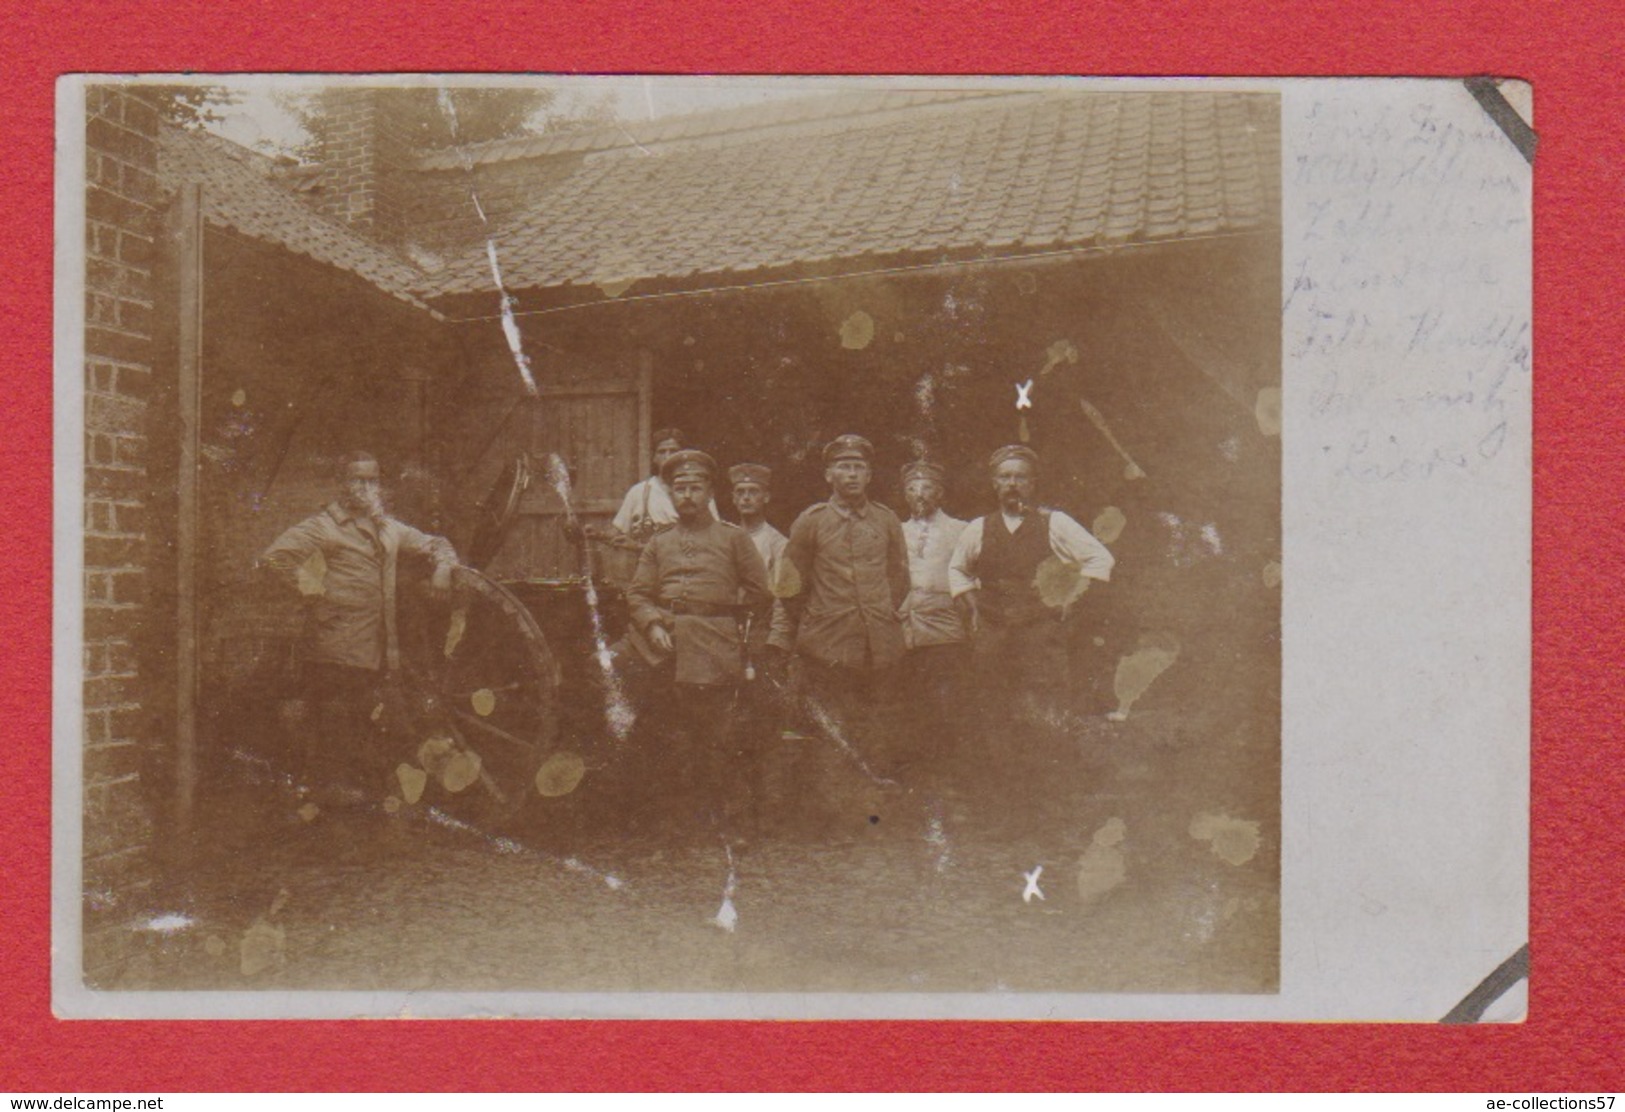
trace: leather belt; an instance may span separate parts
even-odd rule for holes
[[[694,600],[679,599],[662,601],[661,606],[674,615],[685,615],[707,617],[737,617],[741,609],[737,605],[712,603]]]

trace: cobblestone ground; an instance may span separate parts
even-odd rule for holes
[[[1077,759],[1064,773],[983,791],[972,773],[952,795],[925,787],[880,792],[834,754],[822,754],[817,785],[799,784],[776,802],[774,820],[813,816],[817,830],[778,820],[748,842],[656,823],[634,837],[615,821],[589,823],[571,836],[523,826],[489,833],[421,805],[391,815],[371,804],[300,817],[296,800],[263,779],[224,777],[208,795],[192,858],[173,867],[142,932],[143,948],[114,988],[637,991],[1025,991],[1269,992],[1276,986],[1279,912],[1278,744],[1273,723],[1187,709],[1137,711],[1122,724],[1098,716],[1069,720],[1064,734]]]

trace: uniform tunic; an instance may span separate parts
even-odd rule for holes
[[[784,556],[785,564],[781,593],[787,595],[796,651],[819,663],[850,668],[883,668],[898,662],[905,649],[902,626],[896,613],[908,595],[910,583],[906,544],[898,517],[885,507],[872,501],[855,508],[829,502],[816,504],[802,513],[793,524]]]
[[[439,566],[455,565],[458,557],[449,542],[388,517],[378,521],[352,514],[338,502],[284,532],[263,552],[260,562],[295,583],[301,570],[319,554],[326,569],[314,579],[309,660],[377,671],[382,665],[393,671],[401,665],[396,628],[397,565],[400,553],[426,557]]]
[[[729,684],[741,679],[742,665],[737,613],[742,605],[764,619],[771,599],[764,564],[749,536],[739,527],[709,517],[692,527],[683,523],[652,538],[642,552],[626,596],[635,628],[646,635],[651,625],[660,624],[671,634],[674,644],[676,682],[686,684]]]
[[[949,586],[949,563],[957,541],[968,523],[951,517],[938,508],[929,519],[912,518],[902,524],[908,553],[911,590],[902,608],[902,620],[906,642],[911,649],[964,642],[966,635],[962,621],[953,603]]]

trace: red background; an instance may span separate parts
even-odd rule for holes
[[[1625,1087],[1625,876],[1624,757],[1614,742],[1622,708],[1621,589],[1625,566],[1617,501],[1625,394],[1621,378],[1621,63],[1625,5],[1320,0],[1289,7],[1263,3],[1161,3],[961,2],[859,4],[700,0],[593,3],[432,0],[398,8],[373,0],[42,3],[26,11],[13,0],[0,41],[7,91],[0,122],[12,167],[0,179],[6,217],[0,492],[11,536],[0,552],[0,679],[6,758],[0,782],[0,856],[4,875],[0,1090],[49,1092],[424,1088],[886,1088],[1618,1090]],[[892,72],[1267,75],[1507,75],[1532,80],[1537,104],[1533,826],[1530,1020],[1522,1026],[940,1023],[62,1022],[51,1017],[49,977],[51,330],[53,82],[61,72],[220,71]]]

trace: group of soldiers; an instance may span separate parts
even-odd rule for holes
[[[1019,722],[1052,717],[1072,682],[1063,615],[1091,581],[1107,581],[1115,561],[1104,545],[1070,516],[1035,502],[1040,460],[1025,444],[1000,447],[987,462],[998,509],[968,523],[944,513],[945,472],[937,463],[918,460],[901,469],[906,521],[868,496],[874,475],[873,444],[859,435],[839,435],[822,450],[829,498],[800,512],[786,537],[765,519],[773,488],[770,467],[745,461],[725,472],[738,525],[720,519],[714,495],[724,474],[710,454],[691,447],[678,429],[662,429],[652,437],[653,474],[630,488],[609,530],[584,533],[639,552],[626,595],[629,628],[611,649],[612,673],[636,692],[641,719],[660,725],[659,778],[714,820],[737,824],[762,811],[762,746],[776,738],[826,739],[874,783],[896,786],[943,774],[972,747]],[[450,544],[384,514],[377,460],[356,452],[345,458],[338,497],[326,509],[286,531],[263,553],[262,563],[299,585],[319,553],[323,580],[310,595],[311,637],[305,652],[308,695],[315,700],[357,701],[400,662],[395,613],[398,557],[417,554],[435,565],[431,586],[444,591],[458,559]]]
[[[787,537],[764,519],[772,493],[772,470],[761,463],[737,463],[725,473],[739,525],[719,520],[714,496],[723,472],[711,455],[688,446],[680,430],[664,428],[653,437],[654,474],[630,489],[613,524],[614,535],[642,545],[626,595],[631,628],[612,652],[621,672],[637,675],[665,730],[666,781],[688,785],[712,815],[727,814],[759,794],[763,744],[780,734],[829,739],[876,783],[895,785],[953,776],[977,738],[1018,721],[1054,717],[1072,681],[1063,616],[1090,582],[1109,579],[1114,560],[1104,545],[1071,517],[1035,503],[1039,458],[1024,444],[999,448],[987,463],[999,509],[968,523],[944,513],[945,472],[938,464],[918,459],[901,469],[906,521],[869,497],[875,449],[861,435],[839,435],[822,450],[829,497],[799,513]]]

